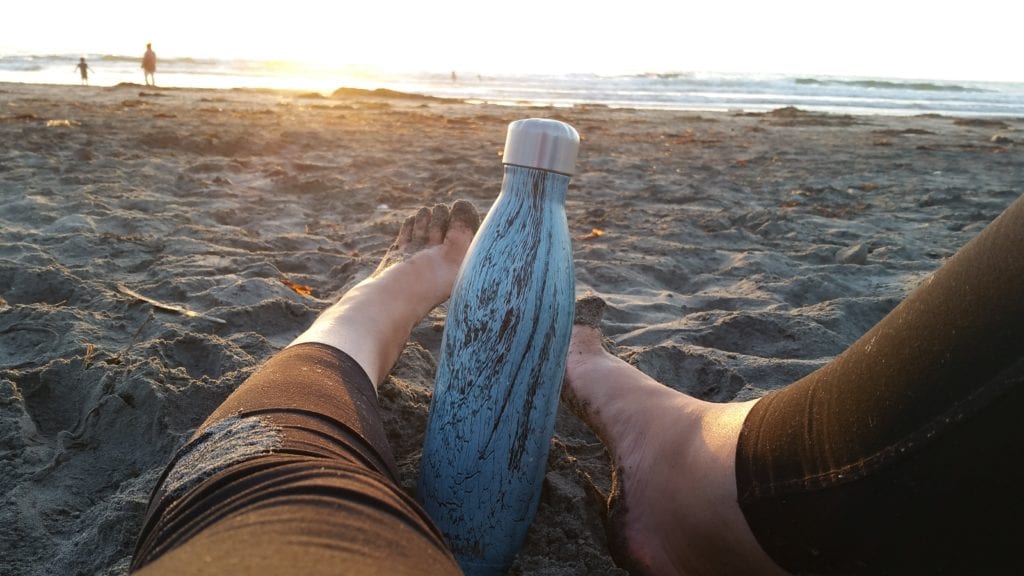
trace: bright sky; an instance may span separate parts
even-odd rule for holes
[[[589,72],[698,71],[852,75],[957,80],[1024,81],[1019,25],[1024,15],[1024,4],[1014,0],[706,0],[700,3],[684,0],[363,0],[294,0],[250,3],[222,0],[105,0],[75,1],[15,0],[4,5],[0,52],[141,54],[149,40],[159,56],[236,57],[308,61],[322,64],[474,72]]]

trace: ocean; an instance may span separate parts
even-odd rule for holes
[[[491,74],[462,71],[397,73],[268,61],[171,58],[159,60],[156,78],[159,86],[207,88],[272,88],[329,94],[339,87],[382,88],[427,95],[511,105],[601,105],[624,108],[685,110],[764,111],[788,106],[833,113],[898,115],[937,114],[977,117],[1024,117],[1024,83],[1012,83],[777,75],[751,75],[686,72],[621,75],[575,74],[552,75],[526,74]],[[80,80],[75,66],[80,55],[14,55],[0,55],[0,82],[38,83],[78,85]],[[141,58],[137,56],[86,54],[92,86],[111,86],[125,82],[142,84]]]

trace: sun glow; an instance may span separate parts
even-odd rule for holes
[[[555,73],[575,72],[620,73],[655,71],[698,71],[848,75],[1024,81],[1024,73],[1015,61],[1017,32],[1013,4],[997,0],[975,0],[968,6],[943,0],[862,0],[856,3],[824,3],[808,0],[724,0],[720,2],[685,3],[644,0],[597,2],[578,0],[519,0],[515,2],[481,2],[477,0],[322,2],[306,0],[251,5],[205,0],[180,0],[171,4],[141,4],[124,0],[96,0],[90,3],[68,2],[56,10],[45,3],[18,2],[4,8],[6,22],[47,24],[10,26],[0,38],[0,52],[16,50],[44,53],[140,54],[150,40],[159,55],[171,57],[268,59],[280,62],[301,62],[313,69],[375,72],[400,70]]]

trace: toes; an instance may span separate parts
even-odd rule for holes
[[[458,229],[474,234],[479,226],[480,220],[479,214],[473,204],[465,200],[458,200],[451,206],[448,228],[449,230]]]
[[[575,311],[574,324],[588,326],[593,328],[600,329],[600,325],[607,305],[603,299],[595,295],[590,294],[582,297],[577,300],[575,306]]]
[[[415,221],[415,216],[411,216],[406,218],[402,225],[398,235],[392,247],[392,248],[403,249],[412,242],[414,225]]]
[[[574,323],[570,343],[570,361],[567,367],[567,377],[573,370],[575,363],[587,361],[595,355],[613,351],[615,346],[604,338],[601,324],[607,305],[603,299],[593,294],[588,294],[576,300]]]
[[[437,204],[432,208],[431,219],[429,225],[429,229],[428,240],[431,245],[437,245],[442,243],[448,228],[448,224],[450,216],[449,208],[443,204]]]
[[[414,223],[412,233],[412,241],[416,244],[426,244],[429,238],[429,231],[431,219],[431,209],[422,206],[414,217]]]

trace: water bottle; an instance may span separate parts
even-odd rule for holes
[[[525,119],[509,124],[503,159],[504,175],[501,191],[474,238],[457,277],[449,304],[417,488],[418,497],[443,534],[463,570],[470,576],[505,573],[520,548],[538,505],[563,379],[574,312],[574,277],[571,246],[564,203],[579,144],[579,136],[571,125],[548,119]]]

